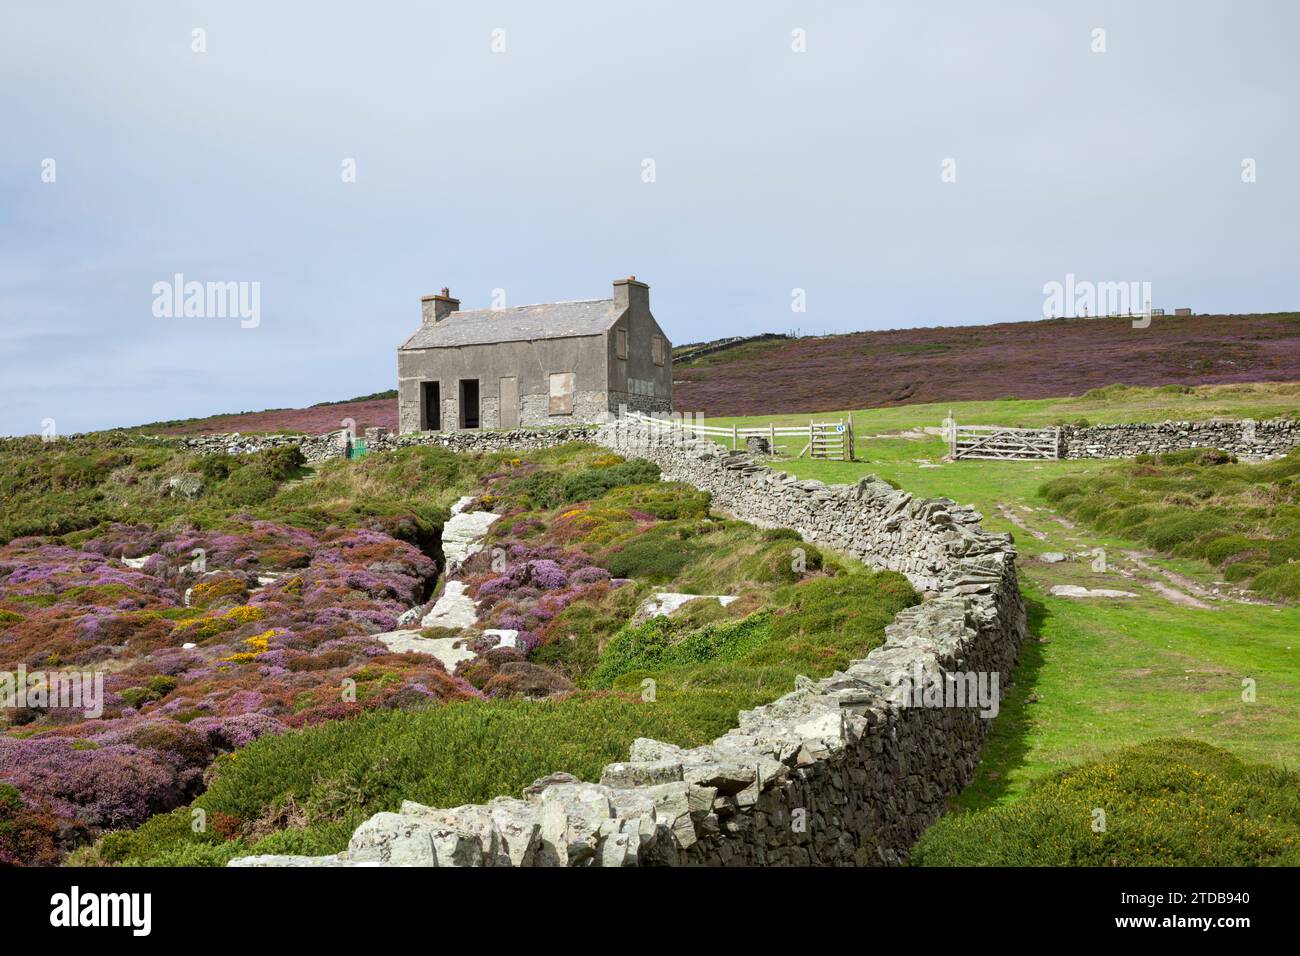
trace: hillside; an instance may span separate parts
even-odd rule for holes
[[[678,410],[704,413],[711,417],[842,410],[922,403],[1077,395],[1097,387],[1119,383],[1132,385],[1205,384],[1300,379],[1300,313],[1240,316],[1154,317],[1149,328],[1137,329],[1122,319],[1063,319],[978,326],[906,329],[770,342],[710,356],[707,363],[675,367],[674,405]]]
[[[831,411],[943,402],[1042,398],[1076,395],[1107,385],[1188,385],[1299,380],[1300,376],[1300,312],[1262,315],[1155,318],[1148,329],[1134,329],[1127,320],[1065,319],[977,326],[906,329],[799,339],[749,337],[728,348],[674,364],[676,409],[704,413],[710,417]],[[199,434],[291,431],[317,434],[335,430],[350,418],[359,432],[368,426],[398,427],[395,393],[386,392],[346,401],[303,408],[216,415],[200,419],[154,423],[137,429],[152,434]]]

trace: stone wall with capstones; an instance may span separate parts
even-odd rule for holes
[[[599,782],[580,782],[562,771],[537,781],[518,798],[502,797],[483,805],[436,809],[406,801],[396,813],[379,813],[357,828],[346,851],[326,857],[247,857],[231,861],[234,866],[370,866],[889,865],[902,863],[914,842],[973,775],[991,721],[976,708],[911,706],[898,691],[918,673],[993,672],[1005,692],[1025,635],[1025,609],[1017,584],[1014,546],[1009,535],[983,532],[978,514],[947,499],[917,499],[873,477],[847,487],[796,480],[715,444],[693,440],[671,443],[608,426],[594,440],[625,455],[646,457],[660,464],[665,479],[685,481],[711,492],[716,507],[759,525],[794,527],[806,540],[851,553],[874,567],[900,571],[927,593],[927,601],[901,612],[887,628],[885,644],[826,679],[800,678],[790,694],[740,715],[737,727],[705,747],[684,748],[646,738],[634,741],[627,760],[606,766]]]
[[[1133,458],[1141,455],[1165,453],[1196,448],[1215,448],[1244,459],[1263,459],[1281,457],[1300,445],[1300,419],[1275,419],[1271,420],[1219,420],[1188,422],[1143,423],[1089,426],[1061,426],[1061,457],[1073,459],[1088,458]]]

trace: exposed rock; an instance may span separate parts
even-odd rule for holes
[[[1079,599],[1094,598],[1129,598],[1138,597],[1137,593],[1121,590],[1100,588],[1096,589],[1073,585],[1055,585],[1049,591],[1054,596]]]
[[[464,582],[456,580],[447,580],[444,590],[428,614],[424,616],[420,623],[423,628],[437,627],[457,629],[471,628],[477,621],[477,604],[467,593],[467,587]]]
[[[419,628],[380,633],[374,637],[395,653],[407,653],[411,652],[431,655],[441,661],[448,672],[454,672],[457,665],[463,661],[474,659],[477,655],[466,646],[468,642],[465,635],[443,638],[425,638]]]
[[[203,479],[196,474],[170,477],[165,484],[165,495],[178,496],[188,499],[195,499],[202,494],[204,487]]]
[[[491,526],[500,516],[486,511],[468,512],[464,510],[474,499],[470,497],[461,497],[451,510],[451,515],[442,528],[442,547],[449,575],[455,572],[466,559],[482,549],[482,541]]]
[[[236,858],[229,861],[228,866],[235,867],[372,867],[385,865],[379,860],[364,861],[347,859],[344,853],[319,857],[286,855],[258,855]]]
[[[670,616],[688,603],[699,600],[715,600],[724,607],[738,599],[736,596],[717,595],[700,595],[669,592],[656,592],[646,599],[638,609],[634,617],[634,621],[643,621],[656,616]]]

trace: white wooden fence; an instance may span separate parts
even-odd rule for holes
[[[791,448],[803,440],[803,446],[796,456],[840,460],[853,460],[855,451],[852,421],[824,422],[811,421],[805,426],[779,426],[773,425],[744,427],[734,426],[710,426],[689,417],[659,417],[626,410],[619,419],[660,434],[680,433],[720,439],[734,449],[742,448],[750,437],[766,438],[771,455],[778,456],[779,450]]]

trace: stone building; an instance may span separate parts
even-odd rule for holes
[[[404,432],[554,425],[598,421],[621,406],[644,412],[672,411],[672,347],[649,309],[649,286],[631,277],[614,281],[612,298],[463,311],[447,289],[422,299],[422,325],[398,350],[399,427]]]

